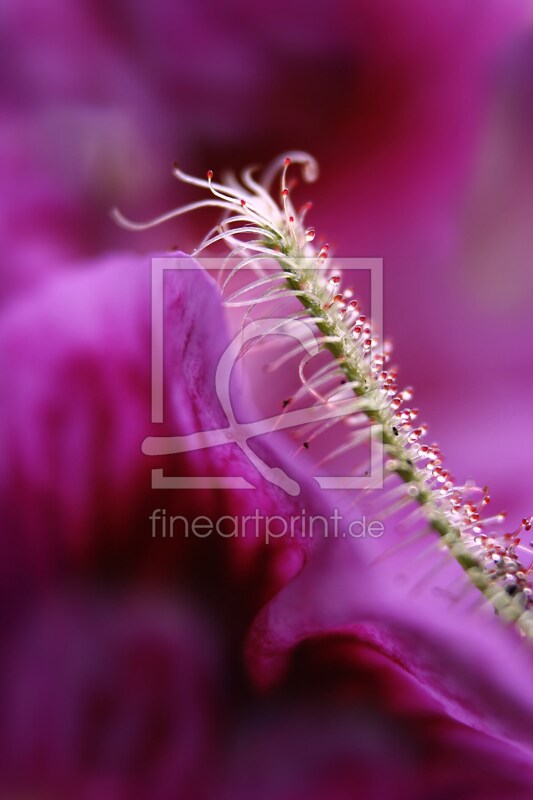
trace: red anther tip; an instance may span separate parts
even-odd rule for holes
[[[284,161],[285,167],[288,167],[291,163],[292,159],[290,157],[286,157]]]
[[[291,215],[289,218],[289,222],[292,223],[294,223],[295,219],[294,221],[294,216]]]
[[[207,172],[207,177],[208,181],[211,181],[213,178],[214,173],[213,172],[210,168]]]
[[[240,202],[242,207],[245,207],[246,205],[246,201],[243,199],[242,198]]]
[[[289,193],[289,190],[286,188],[282,190],[282,196],[284,197],[288,197]]]

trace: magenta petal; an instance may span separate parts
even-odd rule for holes
[[[173,582],[179,575],[188,581],[198,572],[206,579],[202,588],[221,591],[218,581],[253,579],[252,594],[269,596],[302,562],[295,540],[274,542],[265,548],[264,524],[245,537],[198,539],[186,538],[182,532],[171,542],[152,538],[150,515],[156,507],[190,520],[205,514],[216,520],[225,515],[254,514],[288,516],[314,501],[308,479],[299,478],[304,493],[295,499],[262,477],[236,443],[153,459],[140,452],[143,440],[149,435],[179,435],[226,426],[227,420],[214,390],[213,373],[228,340],[218,291],[212,280],[190,258],[181,256],[173,262],[192,269],[169,270],[165,284],[164,424],[151,424],[151,289],[149,260],[119,255],[54,280],[38,292],[11,305],[0,320],[0,348],[5,380],[0,395],[3,450],[0,459],[0,505],[6,529],[2,570],[6,579],[31,585],[35,577],[46,583],[71,571],[166,577]],[[242,476],[254,490],[154,491],[151,487],[151,468],[162,469],[167,476]],[[258,443],[256,451],[272,466],[285,466],[291,477],[298,477],[284,452],[271,453]],[[253,602],[245,615],[255,614]]]
[[[361,796],[368,800],[428,800],[432,798],[464,797],[473,800],[499,799],[509,793],[514,797],[529,798],[533,784],[533,766],[515,746],[473,730],[451,718],[424,695],[424,690],[396,663],[349,633],[331,633],[306,640],[291,653],[285,678],[276,688],[270,687],[262,704],[251,706],[236,738],[230,763],[230,790],[221,796],[235,800],[252,796],[258,800],[300,800],[342,800]]]
[[[168,798],[172,796],[199,796],[203,781],[209,777],[202,769],[211,754],[217,701],[215,638],[203,620],[177,605],[175,598],[138,596],[110,606],[102,597],[67,595],[37,610],[31,620],[21,623],[4,658],[0,731],[0,765],[2,794],[14,795],[98,798]]]
[[[129,492],[140,485],[140,444],[150,407],[144,389],[148,380],[149,319],[142,298],[149,289],[148,264],[118,255],[68,277],[56,279],[43,290],[13,304],[0,321],[0,336],[3,368],[8,378],[3,385],[1,401],[4,448],[1,468],[2,504],[14,557],[21,554],[43,573],[60,553],[84,554],[95,536],[117,535],[116,525],[127,508]]]
[[[362,570],[360,559],[354,552],[353,542],[329,541],[311,557],[303,571],[264,608],[253,626],[249,643],[249,663],[256,680],[263,685],[282,679],[290,653],[296,644],[314,636],[343,631],[359,640],[370,643],[414,677],[425,691],[435,698],[450,716],[479,730],[522,744],[529,753],[533,752],[533,691],[530,680],[533,658],[527,643],[518,640],[514,631],[505,628],[501,621],[482,611],[467,615],[447,601],[436,614],[436,606],[418,602],[379,580],[387,575],[376,566],[370,572]]]

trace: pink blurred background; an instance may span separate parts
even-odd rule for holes
[[[341,255],[385,258],[385,329],[395,342],[404,380],[415,385],[419,404],[455,471],[490,483],[504,507],[529,509],[532,470],[530,404],[531,268],[533,35],[527,2],[424,3],[415,0],[342,4],[271,3],[267,5],[164,2],[72,4],[55,0],[51,4],[3,2],[2,177],[3,299],[46,279],[50,272],[117,248],[142,252],[192,247],[206,223],[186,220],[138,237],[117,230],[107,214],[114,204],[140,220],[192,197],[169,176],[174,159],[192,174],[262,162],[289,148],[309,149],[320,161],[323,178],[308,191],[315,203],[313,221]]]
[[[113,205],[134,219],[148,218],[192,198],[169,174],[173,160],[193,175],[265,162],[291,148],[309,150],[321,163],[321,178],[306,192],[315,204],[311,219],[339,256],[384,258],[385,271],[385,333],[393,339],[403,382],[415,386],[417,405],[447,457],[448,467],[461,481],[469,477],[490,485],[495,505],[508,511],[513,521],[533,512],[533,343],[533,16],[527,0],[481,0],[437,2],[418,0],[357,0],[335,4],[272,1],[268,3],[156,0],[150,4],[117,0],[72,3],[67,0],[2,0],[0,36],[2,58],[0,155],[2,268],[0,298],[4,315],[38,294],[57,274],[82,272],[119,252],[125,258],[194,247],[209,218],[186,219],[138,236],[119,229],[109,217]],[[191,772],[208,757],[215,725],[206,721],[214,632],[188,638],[189,610],[180,612],[179,634],[167,620],[166,612],[134,608],[141,621],[130,635],[120,621],[130,613],[122,606],[104,623],[100,606],[91,602],[79,612],[107,646],[116,648],[116,629],[133,649],[136,637],[163,627],[165,678],[169,682],[183,642],[194,643],[191,668],[198,747],[193,751]],[[51,662],[41,681],[53,680],[55,658],[77,627],[76,612],[54,609],[34,627],[53,630]],[[372,696],[383,697],[369,664],[376,656],[357,654],[358,676]],[[83,796],[127,797],[136,793],[94,784]],[[165,788],[190,779],[186,763],[178,781],[173,772],[150,796],[166,798]],[[71,652],[90,650],[83,633]],[[394,706],[405,688],[394,687]],[[302,725],[297,708],[290,724]],[[73,454],[83,469],[85,453]],[[268,745],[278,757],[269,732]]]

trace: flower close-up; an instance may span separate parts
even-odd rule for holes
[[[0,301],[0,503],[1,545],[0,794],[9,798],[108,800],[491,800],[533,798],[533,500],[531,190],[533,19],[527,0],[432,3],[423,0],[271,5],[155,0],[154,4],[8,2],[0,22],[4,75],[1,85],[2,261]]]

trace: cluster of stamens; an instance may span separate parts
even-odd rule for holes
[[[277,159],[266,171],[261,181],[256,180],[252,169],[245,170],[240,181],[231,176],[223,183],[215,183],[212,170],[208,171],[206,180],[190,177],[175,167],[174,174],[182,181],[209,190],[210,198],[174,210],[148,223],[132,224],[116,212],[118,222],[131,229],[147,228],[201,207],[215,207],[223,212],[222,218],[192,255],[196,255],[220,241],[248,267],[256,265],[259,271],[265,259],[274,260],[281,269],[282,286],[279,273],[272,276],[273,296],[292,295],[298,299],[317,327],[325,347],[331,351],[344,378],[345,389],[368,403],[361,408],[369,423],[381,425],[387,471],[401,477],[408,493],[425,511],[427,521],[476,585],[506,619],[515,620],[522,633],[533,636],[532,550],[521,542],[520,533],[531,530],[533,518],[525,518],[515,532],[498,535],[495,527],[505,520],[504,514],[487,516],[485,511],[490,502],[489,491],[470,484],[458,487],[445,465],[438,445],[422,443],[427,434],[427,425],[417,423],[419,410],[410,406],[413,395],[412,388],[398,389],[396,369],[390,365],[392,346],[387,340],[381,343],[350,289],[342,290],[340,274],[336,274],[327,243],[316,244],[316,230],[305,222],[311,203],[296,211],[291,198],[293,186],[286,179],[291,163],[301,164],[304,180],[314,181],[318,173],[316,162],[307,153],[294,153]],[[279,199],[275,200],[271,193],[272,182],[280,172]],[[269,282],[263,277],[256,285],[264,292]],[[520,558],[527,557],[529,565],[525,567]]]

